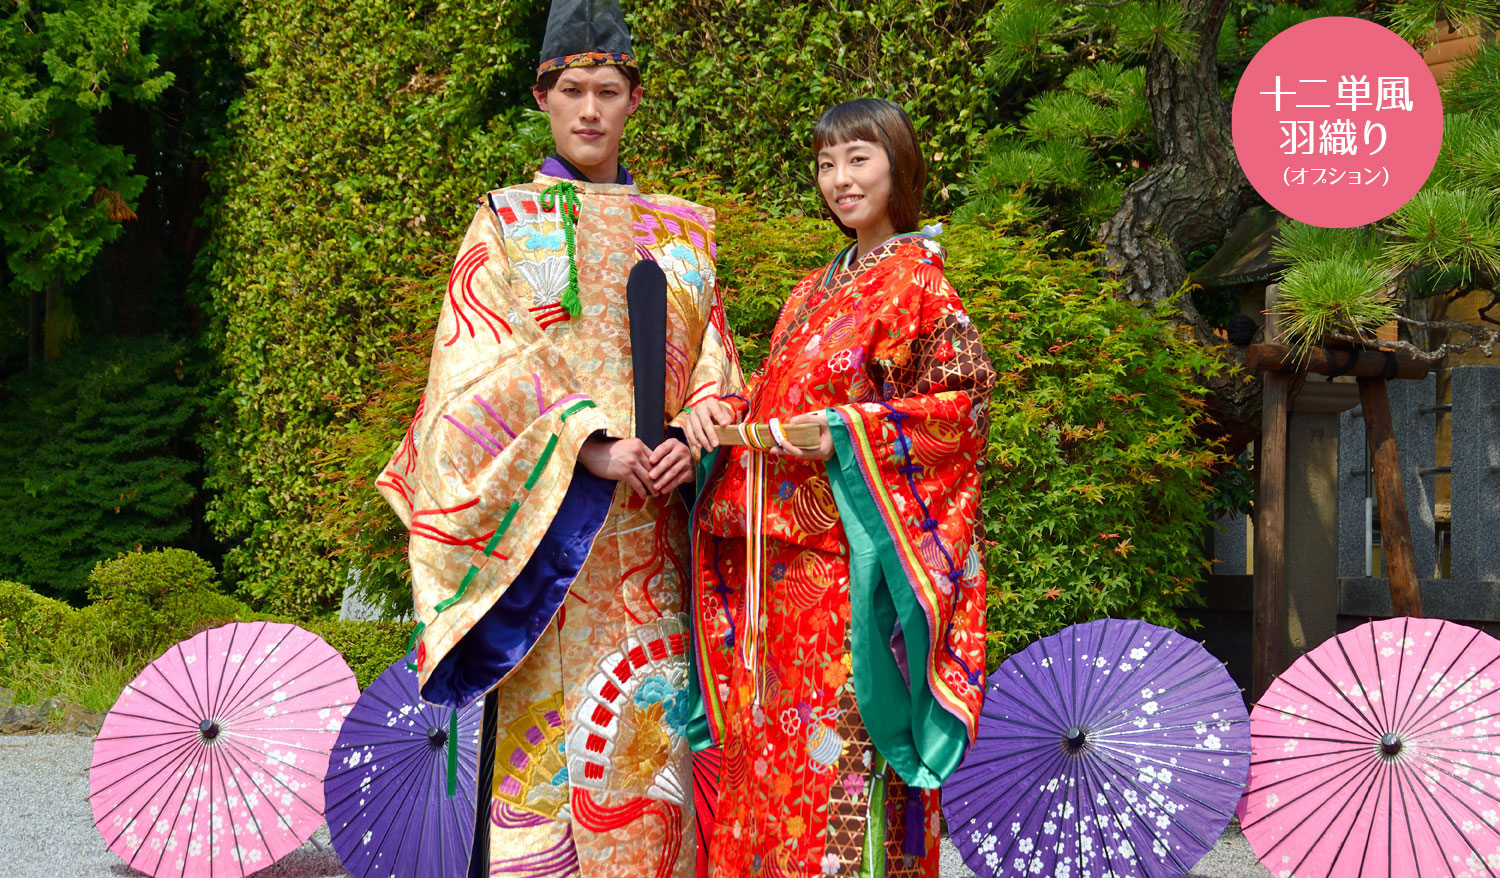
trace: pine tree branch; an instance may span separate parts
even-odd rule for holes
[[[1395,319],[1406,326],[1429,330],[1442,330],[1466,333],[1469,337],[1467,341],[1459,343],[1446,342],[1432,351],[1425,350],[1407,341],[1395,340],[1378,340],[1379,346],[1401,352],[1428,363],[1432,363],[1449,355],[1461,353],[1478,348],[1487,357],[1494,357],[1494,349],[1500,342],[1500,328],[1490,329],[1461,321],[1445,320],[1426,321],[1399,315]],[[1362,345],[1371,344],[1370,340],[1341,333],[1332,333],[1329,337],[1345,342]]]

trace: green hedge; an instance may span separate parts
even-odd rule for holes
[[[797,4],[776,0],[650,0],[629,5],[637,48],[643,59],[648,94],[635,129],[637,149],[654,148],[672,165],[717,178],[725,191],[756,195],[763,204],[820,214],[821,207],[812,184],[810,145],[814,123],[826,107],[856,97],[881,97],[900,103],[912,117],[923,142],[929,168],[930,193],[941,208],[966,191],[964,173],[983,136],[1015,89],[995,94],[979,71],[990,42],[983,24],[995,0],[836,0],[815,4]]]
[[[240,52],[252,81],[232,120],[230,145],[218,166],[211,281],[204,287],[225,377],[209,442],[213,524],[233,544],[225,560],[225,578],[261,610],[305,616],[334,606],[355,569],[366,589],[398,610],[409,607],[403,532],[372,486],[420,396],[451,252],[480,191],[525,178],[550,145],[544,118],[525,107],[544,8],[540,2],[394,9],[386,0],[298,0],[273,11],[247,8]],[[1210,454],[1194,445],[1193,370],[1210,364],[1131,306],[1117,305],[1088,262],[971,221],[947,231],[951,276],[983,325],[1004,379],[996,401],[988,500],[996,654],[1032,635],[1102,611],[1167,620],[1202,569],[1197,547]],[[974,63],[987,4],[878,2],[791,10],[760,0],[688,4],[664,0],[634,6],[631,14],[646,67],[648,101],[629,131],[627,158],[648,188],[675,191],[718,210],[721,274],[730,319],[748,367],[758,361],[780,303],[797,278],[830,257],[843,240],[828,222],[794,215],[817,204],[807,176],[805,146],[817,113],[867,79],[913,111],[932,160],[936,189],[962,194],[958,157],[971,155],[994,110]]]
[[[242,602],[220,592],[212,566],[189,551],[171,549],[128,553],[98,565],[90,576],[90,593],[96,601],[80,609],[42,595],[20,582],[0,581],[0,685],[13,690],[19,703],[36,703],[54,696],[100,712],[112,706],[123,686],[172,645],[199,632],[233,622],[268,621],[293,623],[321,637],[345,658],[362,689],[407,652],[408,627],[402,623],[341,621],[333,618],[298,620],[254,612]]]
[[[25,656],[45,661],[53,660],[69,640],[65,635],[77,611],[66,603],[39,594],[26,585],[10,581],[0,581],[0,667],[17,662]]]

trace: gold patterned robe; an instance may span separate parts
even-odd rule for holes
[[[436,332],[429,382],[408,433],[377,482],[409,530],[415,609],[421,629],[417,655],[424,699],[440,704],[463,705],[498,686],[498,735],[490,826],[492,875],[686,878],[693,870],[691,774],[686,740],[688,512],[677,496],[641,500],[624,485],[596,478],[577,463],[578,449],[589,436],[633,437],[638,417],[680,420],[695,401],[738,391],[741,378],[715,289],[713,213],[670,196],[643,196],[634,185],[574,182],[580,203],[574,237],[580,309],[575,317],[561,303],[569,283],[568,244],[558,207],[540,194],[560,179],[538,174],[533,183],[487,193],[459,249]],[[636,413],[625,287],[633,264],[655,260],[667,278],[666,411]]]

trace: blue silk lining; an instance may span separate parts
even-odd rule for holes
[[[528,562],[498,601],[436,666],[422,692],[423,699],[438,705],[464,706],[492,688],[523,660],[556,614],[586,560],[596,536],[607,516],[616,482],[597,477],[577,465],[566,494],[549,527]]]

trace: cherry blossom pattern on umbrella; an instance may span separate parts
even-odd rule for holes
[[[1441,620],[1400,618],[1363,624],[1309,651],[1273,682],[1251,713],[1252,757],[1249,782],[1238,811],[1246,839],[1269,870],[1279,878],[1338,876],[1500,876],[1500,723],[1494,720],[1500,705],[1500,642],[1476,629]]]
[[[170,648],[128,684],[105,719],[95,745],[90,772],[90,802],[97,826],[110,849],[135,869],[153,876],[243,876],[265,868],[303,844],[322,823],[322,783],[331,747],[360,691],[344,658],[317,636],[291,624],[255,622],[232,624],[200,633]]]
[[[1241,794],[1249,760],[1248,716],[1240,692],[1221,664],[1197,643],[1174,631],[1139,621],[1106,619],[1076,625],[1034,643],[1007,660],[992,677],[972,751],[942,791],[951,837],[968,865],[980,876],[1079,878],[1161,878],[1186,874],[1220,837]]]
[[[421,701],[413,655],[394,662],[364,691],[348,717],[334,747],[324,786],[331,839],[343,865],[356,878],[415,878],[419,876],[458,876],[466,873],[476,825],[477,778],[483,698],[458,711]]]

